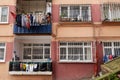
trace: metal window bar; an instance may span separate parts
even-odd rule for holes
[[[61,13],[60,17],[61,15],[61,21],[66,22],[87,22],[91,21],[91,9],[90,5],[68,5],[64,6],[66,5],[61,5],[61,6],[60,10],[61,9],[60,13],[61,11],[60,15]],[[62,7],[66,7],[67,10],[63,9],[65,10],[61,10],[64,8]]]
[[[112,54],[114,56],[120,56],[120,42],[118,41],[114,41],[116,42],[103,42],[103,44],[104,50],[103,48],[104,52],[104,56],[105,54],[108,55]]]
[[[112,21],[116,22],[120,21],[120,13],[119,15],[120,9],[120,3],[112,2],[106,2],[108,3],[103,3],[102,6],[102,12],[104,21]]]
[[[60,59],[62,61],[88,61],[92,60],[92,46],[91,42],[60,42],[60,49],[59,47],[60,51]],[[61,58],[62,57],[64,56],[62,55],[66,55],[66,58]],[[65,45],[61,43],[66,43],[66,45]],[[86,55],[86,59],[85,57]]]
[[[23,59],[26,59],[24,58],[25,54],[27,58],[28,57],[30,56],[31,60],[41,59],[45,60],[46,58],[44,57],[49,55],[49,59],[50,57],[50,52],[49,50],[49,54],[48,52],[46,55],[45,50],[46,49],[48,48],[50,50],[50,46],[45,46],[45,44],[40,44],[38,43],[37,45],[29,43],[31,44],[31,46],[27,45],[26,47],[24,43],[23,49]],[[27,51],[29,51],[31,54],[26,55],[25,53],[28,53]],[[26,50],[26,52],[24,52],[24,50]],[[30,50],[27,50],[25,49],[29,49]],[[36,57],[36,58],[35,59],[35,57]]]

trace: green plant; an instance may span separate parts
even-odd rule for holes
[[[108,77],[109,79],[110,80],[120,80],[117,76],[116,74],[112,74]]]

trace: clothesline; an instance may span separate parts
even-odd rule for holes
[[[51,22],[51,13],[49,13],[46,15],[45,15],[41,13],[35,13],[31,14],[17,14],[16,17],[16,24],[20,27],[27,27],[29,30],[30,26],[38,26],[42,24],[50,24]]]

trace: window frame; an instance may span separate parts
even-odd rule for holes
[[[89,63],[93,62],[93,51],[92,42],[89,43],[92,45],[88,46],[84,46],[84,44],[83,46],[84,42],[82,42],[82,45],[77,46],[79,45],[75,46],[77,45],[73,46],[75,45],[69,46],[68,45],[69,42],[66,42],[67,45],[65,46],[60,46],[61,41],[60,43],[59,41],[59,62],[69,62],[67,63],[72,62],[76,62],[85,63]],[[83,60],[80,60],[80,56],[79,55],[79,60],[69,60],[68,57],[69,53],[68,55],[68,48],[82,48],[83,50],[83,54],[82,52],[83,56]],[[86,60],[84,59],[85,57],[85,48],[90,48],[91,52],[90,56],[91,55],[90,57],[92,58],[90,60]],[[65,48],[66,50],[66,54],[65,52],[66,57],[67,58],[62,60],[60,59],[61,55],[60,52],[60,48]],[[77,54],[80,55],[80,54],[81,53]],[[72,43],[74,43],[73,41]],[[80,41],[80,43],[81,43],[81,42]]]
[[[114,43],[116,42],[120,42],[120,41],[107,41],[103,41],[102,45],[103,43],[103,57],[105,54],[105,48],[110,49],[111,49],[112,53],[112,55],[116,55],[115,54],[114,50],[117,48],[120,48],[120,46],[114,46]],[[110,42],[111,44],[111,46],[106,46],[108,47],[104,46],[104,43],[107,43],[105,42]]]
[[[79,14],[81,16],[82,21],[84,21],[83,17],[82,17],[82,7],[84,7],[85,6],[88,7],[88,10],[87,11],[88,11],[88,20],[87,21],[92,21],[92,12],[91,12],[92,10],[91,10],[91,6],[87,4],[86,5],[60,5],[60,10],[59,13],[60,14],[59,17],[61,17],[61,15],[62,13],[61,12],[62,10],[61,9],[62,7],[66,7],[67,8],[67,12],[68,12],[67,17],[64,18],[72,18],[70,17],[70,7],[79,6]],[[86,21],[85,21],[86,22]]]
[[[120,15],[116,15],[116,14],[119,14],[120,8],[117,6],[116,5],[118,5],[118,4],[115,3],[115,4],[113,4],[112,5],[108,3],[107,4],[104,3],[101,5],[101,14],[103,15],[101,16],[102,21],[108,21],[108,22],[120,22],[119,18],[120,18]],[[115,9],[113,9],[114,7]],[[111,7],[112,7],[112,10]],[[119,5],[120,5],[120,4]],[[119,8],[119,9],[118,8]],[[107,13],[106,13],[107,12]],[[119,17],[118,17],[119,16]]]
[[[21,54],[22,58],[22,61],[47,61],[48,59],[49,58],[45,58],[45,49],[48,48],[50,49],[50,56],[49,56],[51,59],[51,43],[23,43],[22,46],[23,46],[22,49],[22,56]],[[42,57],[44,58],[41,59],[33,59],[33,54],[34,56],[33,52],[33,48],[34,48],[33,44],[43,44],[42,49],[43,47],[43,54],[42,52],[43,56]],[[31,50],[31,59],[24,59],[24,48],[30,48]],[[24,44],[31,44],[31,46],[27,47],[29,46],[24,46]],[[49,48],[48,46],[44,46],[44,44],[50,44]],[[35,47],[36,47],[36,46],[35,45]],[[40,47],[40,46],[39,45],[39,47]]]
[[[5,62],[6,56],[6,43],[4,42],[0,42],[0,43],[4,43],[5,44],[4,48],[3,46],[1,47],[0,45],[0,50],[1,48],[4,49],[4,53],[3,60],[0,60],[0,62]]]
[[[0,6],[0,24],[7,24],[9,21],[9,6]],[[3,7],[7,7],[7,13],[8,11],[7,16],[7,21],[6,22],[2,22],[1,19],[2,13],[2,9]]]

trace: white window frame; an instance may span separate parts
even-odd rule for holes
[[[2,48],[4,48],[4,53],[3,60],[0,60],[0,62],[5,62],[6,52],[6,44],[7,43],[1,42],[0,43],[4,43],[5,45],[5,46],[0,46],[0,50]]]
[[[114,46],[114,42],[120,42],[120,41],[107,41],[103,41],[103,56],[105,55],[105,50],[104,49],[107,48],[108,50],[108,48],[112,50],[112,55],[115,55],[114,50],[116,48],[120,48],[120,46]],[[106,42],[110,42],[111,44],[111,46],[106,46],[108,47],[104,46],[104,43]]]
[[[81,8],[79,9],[80,15],[82,17],[82,8],[83,6],[87,6],[88,7],[88,21],[91,21],[91,6],[90,5],[76,5],[76,6],[79,6]],[[73,5],[62,5],[60,6],[60,15],[61,15],[61,7],[67,7],[68,14],[67,15],[69,16],[67,18],[70,18],[70,7],[73,6]],[[83,20],[83,17],[82,20]],[[75,6],[75,5],[74,5]]]
[[[49,56],[51,59],[51,43],[23,43],[22,52],[22,60],[25,61],[44,61],[42,62],[49,60],[45,58],[45,51],[44,53],[45,48],[48,48],[48,46],[44,46],[42,47],[43,49],[43,59],[32,59],[33,53],[32,52],[33,52],[33,44],[44,44],[42,45],[46,44],[50,44],[49,48],[50,50],[50,56]],[[24,59],[24,48],[31,48],[31,55],[31,59]],[[24,47],[24,44],[31,44],[32,46],[28,47],[29,46]]]
[[[9,20],[9,7],[7,6],[0,6],[0,24],[7,24]],[[7,21],[5,22],[1,22],[1,17],[2,9],[3,7],[7,7],[8,10],[6,11],[8,12],[7,15]]]
[[[65,42],[67,43],[67,45],[63,46],[62,44],[62,46],[60,45],[61,41],[59,44],[59,62],[80,62],[84,63],[93,62],[93,52],[92,54],[93,50],[92,51],[93,48],[92,47],[92,42],[90,42],[91,44],[90,46],[83,46],[85,45],[80,46],[76,46],[72,45],[73,46],[68,46],[68,45],[69,42]],[[77,47],[75,48],[83,48],[83,56],[83,60],[78,59],[80,60],[68,60],[68,48],[71,48],[69,47],[73,48]],[[85,48],[88,48],[86,47],[91,48],[91,56],[91,60],[86,60],[84,59],[85,57]],[[61,56],[60,52],[60,48],[66,48],[66,61],[65,59],[63,60],[60,59]],[[83,44],[85,43],[83,42],[82,42]],[[73,43],[74,43],[74,42],[73,41]],[[80,41],[80,43],[81,43],[81,42]],[[80,54],[79,53],[79,55],[80,55]],[[79,58],[80,58],[80,57],[79,56]]]
[[[103,13],[107,12],[105,11],[108,10],[107,14],[108,14],[107,17],[109,20],[110,21],[115,21],[114,19],[116,19],[120,18],[120,13],[119,15],[120,8],[118,6],[116,7],[115,5],[120,5],[120,4],[116,4],[116,3],[111,4],[107,3],[109,4],[102,4],[102,20],[105,20],[105,16],[107,16]],[[120,21],[120,20],[116,20],[117,21]],[[105,8],[107,9],[104,9]]]

